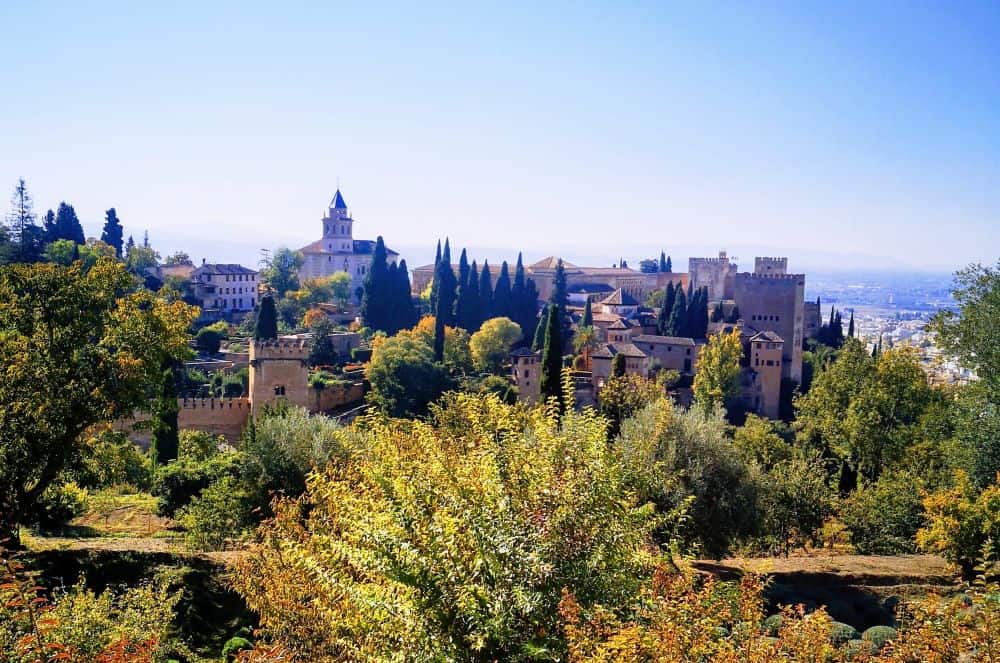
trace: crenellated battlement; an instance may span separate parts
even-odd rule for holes
[[[218,398],[185,397],[178,399],[178,406],[182,409],[206,409],[210,410],[221,409],[250,409],[251,405],[250,399],[246,397]]]
[[[266,340],[255,340],[250,347],[250,360],[269,359],[305,359],[309,354],[311,342],[308,338],[290,336]]]
[[[804,280],[805,274],[764,273],[744,273],[740,275],[745,278],[765,280],[783,281]]]
[[[755,257],[754,270],[754,274],[785,274],[787,271],[787,265],[788,261],[787,257]]]

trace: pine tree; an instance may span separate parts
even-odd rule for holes
[[[363,283],[363,293],[361,307],[361,315],[366,326],[373,330],[380,330],[388,333],[392,331],[389,312],[391,304],[392,289],[389,285],[389,280],[386,248],[382,237],[378,236],[376,242],[371,263]]]
[[[684,336],[687,317],[687,303],[685,294],[683,288],[678,288],[675,297],[675,301],[667,325],[664,335],[667,336],[680,337]]]
[[[266,294],[261,299],[254,331],[254,340],[272,340],[277,338],[278,331],[277,324],[277,315],[275,303],[271,294]]]
[[[661,251],[661,255],[660,255],[658,271],[661,272],[668,272],[669,270],[667,266],[666,258],[665,256],[665,252]]]
[[[135,246],[134,238],[130,235],[126,243],[125,248],[125,255],[126,261]],[[48,214],[52,214],[51,209]]]
[[[853,310],[852,310],[849,321],[848,332],[848,337],[854,338],[855,334],[855,324]]]
[[[592,304],[589,297],[587,298],[583,314],[580,325],[582,327],[592,327],[593,323]]]
[[[56,218],[54,210],[49,209],[45,215],[42,228],[42,243],[48,243],[52,241],[56,238]]]
[[[542,399],[547,401],[551,398],[555,398],[560,412],[564,411],[565,405],[562,390],[562,341],[559,323],[561,316],[558,305],[553,305],[550,310],[545,328],[544,344],[541,363],[542,367],[542,373],[540,381],[540,390]]]
[[[27,189],[24,177],[18,179],[11,200],[11,210],[7,217],[7,221],[10,234],[10,240],[13,245],[13,256],[19,262],[34,262],[40,259],[42,250],[43,233],[36,223],[36,216],[33,209],[33,200]]]
[[[550,308],[548,304],[542,306],[538,322],[535,325],[532,344],[532,350],[537,352],[543,348],[545,340],[545,331],[548,325],[549,312]]]
[[[437,295],[439,286],[438,275],[438,266],[442,258],[442,250],[440,238],[438,239],[434,265],[434,271],[432,276],[430,297],[429,298],[429,304],[432,312],[436,311]]]
[[[672,273],[672,261],[670,257],[671,256],[667,256],[666,261],[666,268],[665,272]]]
[[[123,257],[123,228],[117,216],[115,208],[112,208],[106,211],[106,218],[104,226],[102,230],[101,241],[114,248],[119,259]]]
[[[61,202],[56,213],[55,220],[55,237],[47,240],[50,242],[60,239],[70,240],[78,244],[84,244],[85,240],[84,231],[72,205]]]
[[[493,317],[507,317],[513,320],[512,313],[512,299],[511,282],[508,265],[505,260],[501,266],[500,272],[494,289],[493,302]]]
[[[494,304],[494,294],[488,262],[489,261],[485,261],[480,275],[480,279],[478,291],[479,299],[479,327],[486,320],[495,317]]]

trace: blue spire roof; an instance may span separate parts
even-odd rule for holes
[[[334,209],[347,210],[347,206],[341,193],[338,187],[334,197],[331,203],[331,208]]]

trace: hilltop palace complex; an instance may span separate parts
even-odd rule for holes
[[[687,272],[643,272],[624,267],[582,267],[564,262],[572,318],[578,322],[589,300],[600,346],[588,353],[586,369],[577,375],[577,402],[592,403],[598,400],[616,354],[624,354],[626,373],[653,377],[659,370],[675,370],[682,376],[675,394],[682,402],[690,397],[690,386],[707,339],[670,337],[657,334],[657,310],[644,305],[650,293],[672,284],[691,292],[706,287],[711,311],[721,306],[724,320],[709,323],[707,335],[738,330],[743,346],[740,380],[741,399],[746,410],[771,418],[779,417],[781,398],[802,380],[803,340],[815,337],[820,327],[819,303],[804,301],[805,275],[789,272],[787,258],[757,257],[751,272],[740,272],[737,263],[721,251],[717,257],[689,259]],[[311,335],[299,334],[264,343],[252,342],[246,352],[226,352],[229,369],[249,368],[249,394],[232,399],[180,398],[180,427],[210,430],[235,440],[251,413],[263,405],[283,400],[315,412],[339,411],[360,405],[364,396],[363,371],[354,372],[354,383],[337,390],[319,390],[309,386],[308,359]],[[257,308],[263,290],[256,270],[233,264],[201,263],[152,267],[146,279],[189,278],[193,295],[202,307],[202,321],[239,319]],[[344,272],[350,275],[354,292],[362,288],[372,261],[375,241],[354,239],[352,217],[339,188],[322,217],[322,237],[300,249],[304,259],[298,276],[303,280]],[[534,402],[540,397],[540,354],[521,347],[512,353],[510,377],[523,401]],[[535,281],[541,305],[551,294],[558,260],[553,256],[525,266],[525,275]],[[433,264],[412,270],[412,292],[416,298],[433,279]],[[338,332],[333,343],[347,356],[364,342],[356,332]],[[491,281],[496,284],[500,266],[490,262]],[[387,260],[394,264],[400,256],[387,248]],[[355,311],[337,311],[341,323]],[[207,357],[202,363],[222,360]]]

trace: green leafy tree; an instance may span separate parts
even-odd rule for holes
[[[598,394],[600,411],[610,422],[608,433],[610,440],[618,435],[622,421],[632,416],[637,412],[650,405],[663,395],[663,391],[655,381],[636,374],[627,375],[612,373],[601,388]]]
[[[742,358],[742,346],[738,329],[728,334],[716,334],[709,338],[708,343],[699,353],[697,369],[693,386],[695,401],[706,406],[731,407],[737,399],[739,390],[740,359]]]
[[[622,377],[626,375],[626,358],[624,354],[619,352],[615,354],[612,360],[610,368],[611,372],[611,377]]]
[[[253,336],[255,340],[271,340],[276,339],[278,334],[277,317],[277,312],[272,294],[266,294],[261,299]]]
[[[371,391],[368,396],[369,401],[384,413],[395,417],[418,416],[426,413],[428,405],[439,397],[450,384],[443,362],[435,360],[434,349],[420,336],[412,332],[404,331],[382,341],[375,349],[367,368],[367,377],[371,385]]]
[[[58,239],[46,245],[44,255],[45,260],[52,263],[63,266],[70,266],[76,259],[78,254],[77,249],[78,245],[73,241],[66,239]]]
[[[334,324],[324,315],[311,327],[312,339],[312,344],[310,348],[309,360],[310,366],[331,366],[337,364],[340,359],[337,351],[334,346],[332,336],[334,329]]]
[[[145,246],[133,246],[127,253],[125,261],[126,266],[129,271],[136,275],[143,276],[147,269],[157,266],[160,255],[152,248]]]
[[[0,352],[5,358],[5,370],[0,380],[0,537],[17,538],[17,525],[26,521],[38,499],[83,447],[83,432],[96,423],[131,415],[136,408],[147,406],[149,393],[161,384],[162,367],[171,360],[188,356],[186,331],[196,315],[193,308],[178,302],[166,303],[147,291],[135,291],[133,280],[120,264],[103,260],[85,273],[81,265],[63,267],[49,264],[13,265],[0,268]]]
[[[519,326],[508,318],[502,317],[490,319],[484,322],[476,333],[472,334],[470,341],[471,356],[476,367],[483,372],[500,373],[504,364],[507,360],[513,347],[521,338],[521,331]]]
[[[918,530],[923,524],[922,490],[926,484],[921,477],[910,472],[890,471],[881,475],[875,483],[861,487],[844,500],[840,514],[849,534],[851,543],[859,554],[893,555],[914,553],[917,549],[915,538]]]
[[[177,251],[169,255],[164,260],[164,264],[168,266],[181,265],[193,265],[189,254],[183,251]]]
[[[274,253],[267,267],[262,270],[260,274],[261,281],[274,291],[279,298],[284,297],[287,292],[299,289],[298,273],[304,261],[304,257],[300,252],[291,250],[286,247],[280,247]]]
[[[124,250],[123,237],[123,227],[117,216],[115,208],[111,208],[106,211],[106,216],[100,240],[114,249],[117,257],[122,259]]]
[[[816,541],[818,533],[826,519],[832,514],[834,501],[833,492],[828,482],[828,474],[822,458],[816,454],[796,454],[788,458],[780,460],[758,481],[758,503],[762,519],[761,527],[763,532],[787,557],[792,546],[802,546],[808,541]]]
[[[567,414],[560,421],[540,408],[528,413],[502,403],[497,397],[458,393],[434,408],[429,422],[367,420],[365,437],[352,443],[348,460],[314,476],[301,502],[280,505],[278,515],[257,543],[240,562],[233,581],[252,609],[260,612],[265,635],[297,656],[312,660],[387,660],[401,656],[414,660],[492,661],[566,657],[558,608],[564,592],[617,609],[632,605],[640,582],[652,572],[647,545],[655,517],[631,495],[605,438],[604,422],[593,413]]]
[[[541,362],[540,392],[543,399],[547,401],[554,398],[561,412],[566,407],[562,386],[563,355],[560,322],[561,317],[559,305],[550,304]]]

